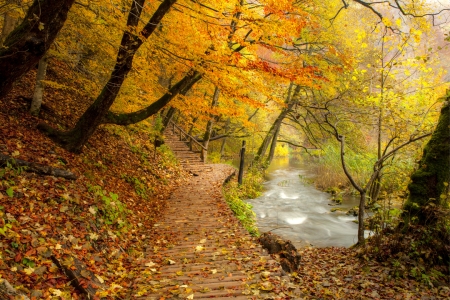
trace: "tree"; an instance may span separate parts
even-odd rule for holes
[[[46,53],[40,60],[38,66],[38,70],[36,78],[36,85],[31,104],[30,109],[30,114],[36,116],[38,116],[41,108],[44,89],[44,85],[43,80],[45,80],[49,57]]]
[[[206,127],[203,138],[203,145],[207,152],[208,151],[208,147],[210,140],[214,122],[215,117],[211,114]],[[214,109],[218,104],[219,103],[220,89],[216,86],[214,90],[214,92],[211,104],[211,109]],[[202,160],[206,162],[206,156],[205,158],[206,153],[202,151]]]
[[[340,143],[340,157],[343,171],[352,185],[358,192],[360,195],[360,199],[358,211],[358,240],[357,244],[361,245],[365,243],[364,230],[364,220],[366,201],[367,192],[373,183],[379,176],[383,165],[386,160],[390,158],[403,148],[408,145],[414,142],[422,139],[430,135],[429,133],[416,137],[411,136],[409,139],[398,146],[389,151],[387,150],[389,146],[388,145],[380,158],[374,163],[372,175],[367,182],[363,185],[358,184],[349,171],[345,159],[346,155],[345,148],[345,136],[340,134],[336,125],[332,122],[329,114],[325,114],[325,121],[331,128],[337,141]]]
[[[298,4],[292,4],[291,17],[286,17],[284,13],[290,6],[278,8],[276,4],[268,3],[263,4],[269,9],[265,13],[262,7],[245,5],[244,1],[239,0],[232,4],[217,2],[215,7],[188,2],[178,6],[162,26],[160,20],[166,14],[160,9],[168,8],[177,1],[168,1],[163,2],[142,31],[137,35],[135,28],[138,25],[128,22],[117,57],[114,72],[93,104],[78,121],[74,128],[66,132],[61,132],[43,124],[40,126],[52,139],[71,151],[78,152],[98,125],[107,123],[121,125],[133,124],[146,119],[176,97],[178,93],[191,87],[202,78],[206,78],[212,83],[219,86],[222,92],[238,100],[260,106],[260,99],[253,99],[248,96],[250,88],[254,89],[256,94],[265,89],[259,78],[262,72],[269,74],[307,81],[318,76],[315,68],[302,68],[295,65],[276,70],[258,56],[259,47],[271,48],[286,42],[285,33],[290,29],[294,34],[299,35],[303,27],[310,23],[308,19],[303,20],[300,24],[295,20],[304,18],[298,12],[302,11]],[[111,106],[115,101],[121,86],[133,86],[133,80],[124,81],[125,76],[130,72],[134,56],[140,48],[143,51],[138,54],[140,64],[131,74],[135,75],[141,71],[152,73],[151,67],[143,67],[142,61],[154,63],[160,58],[166,62],[174,61],[178,64],[177,77],[181,74],[180,69],[184,70],[182,79],[151,105],[131,113],[116,113],[110,110]],[[154,93],[146,84],[141,82],[135,92]],[[157,33],[144,47],[140,47],[151,33],[147,29],[155,30],[157,28]],[[210,13],[214,14],[221,22],[214,24],[204,21],[211,17]],[[291,25],[287,29],[275,26],[280,20]],[[138,8],[146,1],[135,1]],[[135,14],[138,20],[142,9],[138,9]],[[238,26],[242,15],[246,15],[246,19]],[[261,30],[255,31],[251,26],[261,26]],[[284,57],[290,56],[289,51],[285,51]],[[191,26],[194,19],[198,21],[195,26]],[[219,80],[221,75],[227,80]],[[187,3],[193,7],[184,7]],[[229,21],[229,26],[222,25]],[[187,72],[185,66],[191,68]],[[267,29],[277,32],[265,31]],[[264,91],[268,95],[270,91]]]
[[[411,222],[423,225],[432,225],[438,220],[429,213],[429,207],[434,210],[431,206],[448,208],[450,196],[449,192],[450,176],[450,104],[450,89],[444,97],[444,102],[436,128],[424,149],[418,168],[411,176],[411,181],[408,186],[409,194],[408,198],[404,206],[404,217],[408,223]]]
[[[283,121],[294,106],[297,102],[298,95],[301,89],[300,85],[294,84],[296,83],[291,82],[289,87],[288,92],[285,103],[286,106],[284,107],[274,122],[271,126],[264,139],[258,150],[257,154],[255,158],[255,162],[261,162],[270,144],[272,144],[271,148],[274,151],[276,145],[276,141]],[[270,157],[267,162],[270,164]],[[292,90],[295,85],[294,92]],[[272,155],[273,158],[273,152]]]
[[[100,124],[103,122],[111,106],[114,102],[127,75],[131,71],[134,56],[143,43],[155,30],[160,23],[162,19],[169,11],[176,0],[164,0],[159,6],[142,30],[138,34],[136,31],[140,18],[145,0],[136,0],[132,2],[127,21],[127,29],[123,34],[119,50],[117,54],[116,63],[108,81],[95,101],[85,112],[80,118],[75,126],[72,130],[65,132],[61,132],[43,124],[39,127],[43,130],[56,142],[60,144],[69,151],[76,152],[80,152],[82,147]],[[187,74],[185,78],[176,85],[179,92],[191,83],[190,80],[198,80],[198,72],[192,71]],[[169,95],[161,101],[163,104],[160,108],[158,104],[154,105],[159,109],[166,104],[165,100],[171,96]],[[113,117],[108,117],[109,120]]]
[[[21,24],[12,31],[4,41],[3,46],[0,50],[0,69],[2,70],[0,74],[0,98],[5,97],[13,87],[13,83],[37,64],[47,51],[66,21],[68,12],[75,0],[35,0],[29,9]]]
[[[2,31],[0,37],[0,47],[4,46],[3,45],[3,42],[6,38],[14,29],[19,21],[19,19],[15,14],[16,12],[12,9],[9,8],[3,15],[3,22]],[[20,6],[22,1],[23,0],[6,0],[5,6],[14,5]]]

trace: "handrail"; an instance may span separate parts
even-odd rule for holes
[[[199,142],[193,137],[187,133],[180,127],[171,120],[170,119],[169,124],[171,124],[175,127],[181,132],[188,138],[194,142],[199,146],[205,150],[207,150],[207,149],[204,145]],[[174,130],[173,131],[174,133]]]
[[[206,163],[207,153],[207,149],[204,145],[199,142],[193,137],[187,133],[180,127],[176,124],[175,123],[174,121],[170,120],[167,126],[173,125],[172,126],[172,131],[175,135],[175,128],[177,128],[180,132],[180,140],[183,140],[183,138],[186,138],[189,144],[189,147],[192,152],[192,142],[193,142],[198,146],[201,148],[201,158],[204,163]],[[183,137],[182,138],[182,133],[185,136]]]

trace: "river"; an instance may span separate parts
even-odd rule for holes
[[[339,246],[348,247],[357,242],[357,224],[353,222],[357,218],[344,213],[358,204],[358,199],[354,197],[344,197],[342,205],[337,206],[345,211],[330,212],[331,208],[336,207],[328,205],[335,203],[330,201],[331,195],[318,190],[305,179],[314,176],[309,172],[307,167],[297,160],[286,158],[279,158],[274,160],[266,172],[265,191],[259,198],[247,200],[253,205],[253,209],[257,216],[257,225],[261,232],[271,231],[293,242],[296,247],[312,246],[317,247]]]

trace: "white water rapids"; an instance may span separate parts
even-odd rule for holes
[[[267,172],[265,187],[265,191],[262,196],[256,199],[248,200],[257,216],[257,225],[261,232],[271,231],[291,241],[298,247],[309,245],[316,247],[338,246],[349,247],[357,242],[357,224],[353,222],[357,218],[344,214],[349,209],[357,205],[358,201],[355,197],[344,198],[343,204],[335,207],[341,208],[345,211],[330,212],[333,207],[330,194],[318,190],[312,185],[301,179],[299,175],[303,178],[309,175],[307,169],[296,163],[278,159],[273,162]]]

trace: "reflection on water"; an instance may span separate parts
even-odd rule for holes
[[[266,191],[260,198],[249,200],[257,216],[257,222],[261,232],[271,231],[290,240],[297,246],[302,246],[310,244],[316,247],[337,246],[349,247],[357,242],[357,225],[353,221],[357,218],[345,215],[345,212],[330,212],[330,195],[321,191],[299,179],[299,174],[304,178],[310,176],[306,168],[299,163],[288,159],[275,159],[268,170],[265,185]],[[357,205],[358,201],[354,197],[345,199],[343,204],[338,207],[346,211],[350,208]]]

